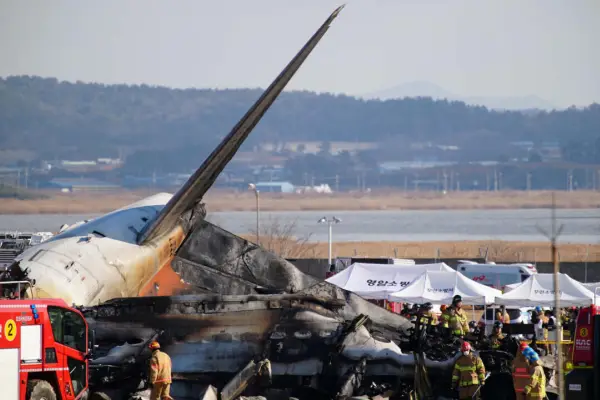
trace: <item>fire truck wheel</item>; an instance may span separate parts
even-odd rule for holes
[[[32,380],[28,382],[27,393],[27,399],[32,400],[56,400],[57,398],[54,389],[50,383],[46,381],[42,380]]]

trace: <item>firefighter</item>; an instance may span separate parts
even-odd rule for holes
[[[170,393],[170,386],[172,382],[171,371],[171,358],[165,353],[160,351],[160,344],[154,340],[149,346],[152,352],[152,355],[150,360],[149,381],[152,386],[150,397],[150,400],[171,400]]]
[[[538,400],[545,399],[546,395],[546,378],[538,355],[536,352],[528,353],[528,361],[530,365],[528,382],[524,389],[525,399],[528,400]]]
[[[449,326],[452,334],[461,337],[463,337],[469,330],[466,313],[462,309],[462,297],[459,295],[455,295],[453,298],[452,304],[450,308]]]
[[[504,321],[504,319],[503,314],[501,309],[498,309],[495,314],[495,320],[498,321]]]
[[[463,354],[456,362],[454,366],[452,380],[453,389],[458,389],[460,400],[473,399],[471,398],[479,399],[479,387],[484,384],[485,376],[485,368],[481,359],[481,358],[471,353],[471,346],[469,342],[462,342],[461,351]]]
[[[432,303],[428,302],[423,305],[421,314],[420,321],[421,324],[425,324],[436,325],[438,322],[437,316],[432,312],[433,307]]]
[[[510,318],[507,312],[506,311],[504,306],[501,307],[501,308],[497,310],[495,316],[495,320],[498,321],[502,322],[505,324],[511,323],[510,322]]]
[[[530,376],[529,373],[529,364],[526,357],[527,349],[533,351],[526,342],[521,342],[511,368],[514,389],[518,399],[522,398],[524,394],[524,387],[528,384]]]
[[[491,346],[492,349],[496,350],[500,348],[504,339],[504,336],[502,332],[503,324],[503,323],[499,321],[495,321],[493,327],[492,333],[489,337]]]
[[[445,304],[440,306],[441,315],[440,318],[440,323],[443,328],[448,328],[449,326],[449,322],[450,316],[448,308]]]

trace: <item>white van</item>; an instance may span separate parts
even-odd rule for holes
[[[457,265],[457,271],[471,279],[479,283],[504,291],[505,286],[511,284],[520,283],[524,281],[530,276],[538,273],[536,267],[532,264],[527,263],[509,264],[500,264],[490,263],[482,264],[471,262],[462,262]]]

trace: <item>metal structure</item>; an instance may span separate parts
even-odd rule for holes
[[[332,228],[333,224],[336,224],[341,223],[341,219],[338,218],[334,216],[332,218],[328,219],[327,217],[323,217],[316,222],[321,223],[327,223],[328,225],[328,265],[330,269],[332,265]]]

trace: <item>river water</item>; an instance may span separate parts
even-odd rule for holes
[[[530,210],[482,210],[398,211],[350,211],[328,212],[311,211],[293,212],[265,212],[260,214],[261,231],[275,221],[282,225],[294,224],[294,234],[303,237],[310,236],[310,241],[326,241],[328,233],[327,225],[316,223],[322,216],[337,217],[343,221],[333,227],[334,241],[421,241],[456,240],[499,240],[540,241],[545,239],[538,229],[549,231],[551,227],[550,210],[532,209]],[[557,223],[564,226],[559,241],[563,243],[600,243],[600,208],[586,210],[557,210]],[[70,224],[81,220],[95,217],[97,215],[46,215],[0,215],[0,231],[19,230],[55,231],[64,223]],[[257,215],[253,212],[218,212],[209,214],[209,220],[236,234],[248,233],[255,230]]]

